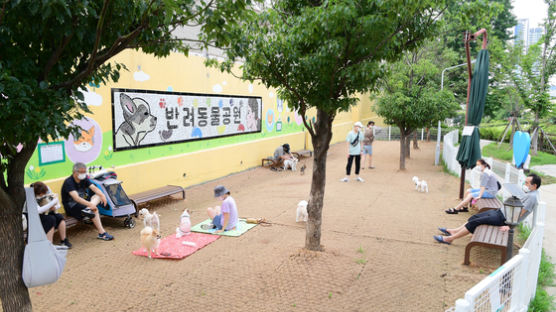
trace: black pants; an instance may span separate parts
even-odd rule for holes
[[[488,225],[501,226],[505,225],[505,218],[499,208],[496,210],[489,210],[485,212],[476,214],[472,216],[468,219],[468,223],[465,224],[465,226],[470,233],[474,233],[475,229],[480,225]]]
[[[356,155],[349,155],[349,156],[346,168],[346,174],[349,176],[351,172],[351,169],[354,158],[355,158],[355,174],[358,175],[359,175],[360,170],[361,156],[360,154]]]

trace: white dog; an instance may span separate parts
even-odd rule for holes
[[[416,188],[417,191],[422,192],[427,192],[428,194],[428,185],[426,181],[424,180],[419,180],[417,176],[414,176],[412,179],[415,184]]]
[[[298,222],[302,221],[307,222],[308,216],[307,208],[308,202],[304,200],[303,200],[298,203],[297,208],[296,218],[296,222]]]
[[[22,214],[22,219],[23,231],[26,231],[28,226],[27,219],[25,214]]]
[[[176,228],[176,237],[179,238],[186,235],[189,235],[191,226],[190,216],[187,209],[185,209],[181,215],[180,218],[180,223],[179,227]]]
[[[146,208],[144,208],[139,211],[139,216],[142,217],[143,221],[145,227],[150,227],[154,229],[158,232],[160,231],[159,217],[157,213],[155,212],[151,214]]]
[[[296,167],[298,162],[298,159],[294,157],[293,158],[284,160],[284,164],[283,169],[285,170],[289,168],[291,168],[292,171],[296,171]]]

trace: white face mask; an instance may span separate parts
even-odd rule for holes
[[[523,184],[522,186],[522,190],[526,193],[530,192],[530,190],[527,185]]]
[[[79,180],[83,180],[86,179],[87,176],[86,173],[82,173],[84,174],[79,174],[78,177]]]
[[[482,166],[477,166],[473,169],[478,172],[482,172],[483,171]]]

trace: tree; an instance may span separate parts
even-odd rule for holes
[[[118,80],[120,71],[125,65],[108,62],[112,57],[127,48],[141,49],[145,52],[161,57],[168,55],[172,50],[188,53],[188,43],[174,37],[171,31],[189,23],[203,25],[204,38],[218,44],[227,44],[227,33],[220,30],[226,25],[233,25],[239,11],[245,7],[247,0],[208,1],[202,0],[142,0],[136,1],[114,0],[95,1],[77,0],[66,1],[50,0],[37,1],[31,0],[11,1],[5,0],[0,3],[0,135],[0,239],[4,252],[0,256],[0,298],[4,311],[31,311],[31,304],[27,290],[21,278],[23,254],[21,211],[25,198],[24,185],[24,170],[40,139],[47,141],[52,138],[65,137],[77,129],[68,125],[70,121],[81,118],[88,110],[78,89],[90,82],[97,84]]]
[[[537,43],[525,49],[523,43],[518,43],[511,47],[508,54],[510,61],[506,63],[504,68],[506,72],[510,77],[525,108],[529,108],[534,115],[532,145],[534,155],[537,155],[538,147],[539,125],[542,118],[547,117],[553,108],[549,92],[549,80],[556,72],[556,45],[554,44],[556,40],[556,0],[546,0],[548,7],[547,17],[544,23],[544,27],[545,33]]]
[[[307,224],[305,246],[308,250],[321,250],[321,221],[326,179],[326,167],[327,153],[332,135],[332,123],[338,111],[345,111],[357,101],[356,94],[376,89],[376,80],[384,74],[383,61],[395,61],[403,51],[414,48],[433,31],[436,20],[442,9],[442,1],[425,0],[419,1],[338,0],[334,1],[304,0],[278,0],[273,2],[274,6],[257,12],[253,11],[235,32],[234,44],[227,48],[227,61],[219,65],[221,69],[231,71],[234,60],[242,60],[242,78],[248,80],[260,79],[265,86],[277,88],[280,97],[301,114],[306,115],[309,109],[316,108],[316,121],[303,121],[311,137],[314,150],[313,171],[308,211],[309,219]]]
[[[454,55],[448,51],[440,53],[437,42],[431,42],[419,50],[404,53],[403,59],[388,66],[390,74],[379,80],[383,88],[381,96],[379,96],[377,104],[373,107],[379,116],[383,117],[386,123],[398,126],[400,130],[400,161],[399,166],[400,170],[405,170],[405,160],[409,153],[409,147],[410,135],[420,127],[429,127],[446,118],[454,116],[459,107],[452,92],[445,90],[440,90],[438,79],[441,73],[440,64],[450,63]]]

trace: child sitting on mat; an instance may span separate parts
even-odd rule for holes
[[[213,208],[208,207],[207,212],[217,230],[216,233],[236,229],[238,222],[238,216],[237,207],[234,199],[230,195],[230,191],[223,186],[217,186],[214,190],[214,197],[222,200],[222,206],[217,206]]]

